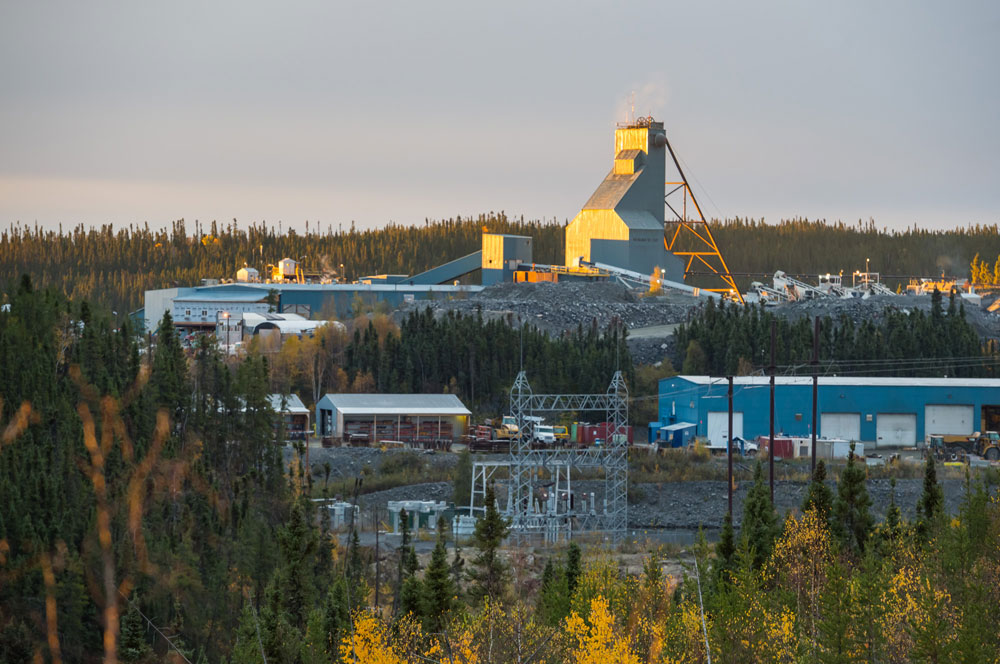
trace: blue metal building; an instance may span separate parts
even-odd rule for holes
[[[913,446],[930,434],[971,434],[975,431],[1000,430],[1000,379],[855,377],[820,377],[818,392],[819,436],[864,442],[869,447],[894,447]],[[678,376],[661,380],[659,386],[659,421],[650,425],[650,439],[655,441],[656,433],[662,427],[681,422],[696,423],[696,434],[724,446],[728,430],[727,379],[704,376]],[[775,433],[787,436],[812,436],[812,379],[808,377],[777,377],[775,392]],[[734,435],[748,439],[768,435],[770,406],[768,376],[735,377],[734,384]]]

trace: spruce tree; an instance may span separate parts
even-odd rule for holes
[[[349,596],[345,577],[341,576],[335,579],[327,595],[323,608],[323,625],[327,651],[335,662],[339,661],[339,647],[343,638],[351,628]]]
[[[859,554],[863,552],[873,526],[873,520],[869,511],[871,500],[867,492],[865,467],[857,462],[852,442],[847,464],[839,479],[837,495],[833,505],[831,523],[833,531],[844,548]]]
[[[554,627],[558,625],[569,613],[570,602],[566,571],[562,566],[555,563],[550,557],[546,563],[543,573],[537,601],[536,614],[544,623]]]
[[[415,575],[411,575],[406,578],[403,584],[401,591],[399,613],[402,615],[411,614],[420,620],[424,615],[425,599],[425,588],[423,582]]]
[[[473,562],[475,569],[469,572],[474,585],[468,591],[477,599],[490,598],[496,600],[502,599],[506,593],[510,572],[506,563],[500,558],[499,549],[508,532],[509,524],[500,514],[496,507],[494,489],[492,484],[487,487],[485,499],[485,515],[477,521],[474,536],[474,543],[479,552]]]
[[[926,457],[923,491],[917,505],[917,522],[916,527],[918,536],[924,541],[928,540],[943,512],[943,490],[937,481],[936,474],[935,462],[932,454],[928,453]]]
[[[735,537],[731,515],[727,512],[724,518],[724,522],[720,534],[720,538],[715,548],[716,555],[713,566],[713,577],[717,585],[729,581],[728,577],[733,568],[736,549]]]
[[[740,535],[741,539],[745,539],[752,554],[751,562],[754,569],[760,570],[771,553],[778,530],[777,515],[771,501],[769,490],[763,479],[762,463],[759,459],[755,465],[753,482],[744,502],[742,525]]]
[[[851,635],[853,623],[851,587],[845,571],[840,563],[835,560],[828,567],[826,571],[827,582],[820,595],[821,616],[817,625],[818,638],[817,661],[821,664],[849,664],[854,661],[852,654],[855,649]]]
[[[318,539],[316,531],[306,520],[305,511],[302,500],[297,500],[293,505],[287,524],[278,530],[277,537],[281,554],[281,565],[277,574],[278,583],[281,588],[281,606],[288,615],[290,624],[300,631],[305,629],[309,610],[313,603],[313,557],[318,547]]]
[[[439,520],[437,539],[430,563],[426,569],[424,581],[426,597],[426,603],[424,612],[425,620],[425,630],[432,632],[438,632],[443,629],[452,610],[455,599],[455,589],[451,579],[445,543],[445,534],[443,526],[443,520]]]
[[[826,468],[825,463],[821,458],[817,463],[813,473],[812,479],[808,487],[806,496],[800,509],[804,514],[811,508],[815,508],[823,521],[829,520],[832,509],[832,493],[825,483],[826,475]]]
[[[461,554],[461,550],[456,537],[454,553],[450,567],[453,585],[455,589],[456,597],[461,597],[462,593],[462,588],[461,583],[465,573],[465,561]]]
[[[453,487],[454,487],[452,499],[455,504],[461,507],[470,503],[472,487],[472,463],[471,454],[467,448],[458,454],[458,461],[454,468],[453,475]]]
[[[576,542],[571,542],[567,550],[566,563],[566,578],[567,590],[570,597],[575,593],[582,569],[581,559],[582,555],[581,550]]]
[[[367,582],[367,566],[363,559],[357,530],[353,529],[349,547],[346,571],[351,609],[354,610],[365,605],[367,601],[367,596],[370,589]]]
[[[120,661],[131,664],[150,661],[152,654],[152,649],[146,637],[144,622],[135,605],[135,595],[128,602],[128,608],[121,621],[119,638],[118,653]]]

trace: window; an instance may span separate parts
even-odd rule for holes
[[[202,310],[201,315],[204,316],[202,317],[207,316],[207,310]]]
[[[185,311],[185,316],[190,316],[192,310],[188,309],[186,310]]]

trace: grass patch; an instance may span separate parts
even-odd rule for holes
[[[434,482],[454,482],[454,468],[434,467],[422,454],[410,452],[401,453],[388,455],[381,459],[377,467],[366,464],[361,471],[362,483],[358,493],[362,495],[414,484]],[[314,497],[331,496],[339,496],[345,499],[353,495],[355,490],[355,478],[344,478],[329,483],[326,491],[322,481],[313,482],[313,493]]]

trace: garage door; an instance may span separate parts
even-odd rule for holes
[[[829,439],[840,439],[850,441],[860,441],[860,413],[821,413],[820,418],[820,429],[819,434],[823,437]]]
[[[877,420],[876,424],[877,436],[876,447],[893,447],[914,446],[916,442],[916,414],[894,414],[880,413],[876,415]]]
[[[974,407],[970,405],[926,405],[925,410],[925,434],[942,434],[969,435],[974,432]]]
[[[721,412],[708,412],[707,436],[713,444],[725,447],[728,436],[728,411]],[[734,412],[733,417],[733,432],[736,437],[743,437],[743,412]]]

